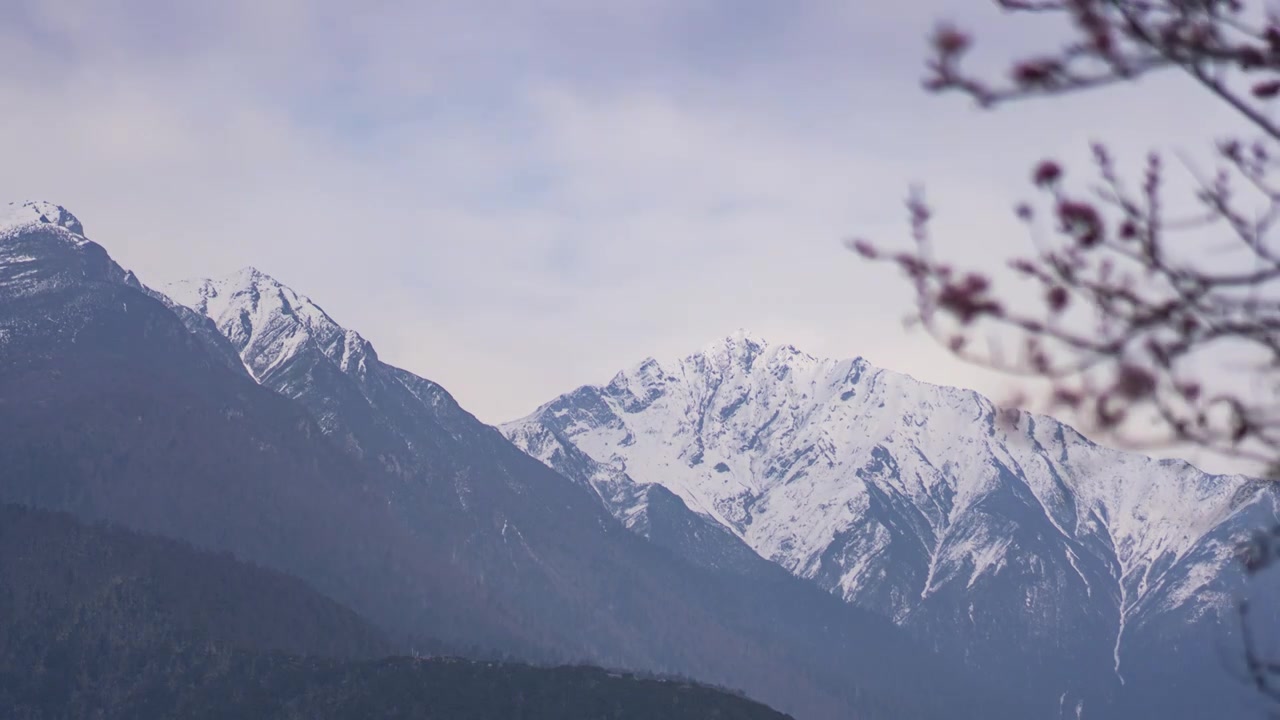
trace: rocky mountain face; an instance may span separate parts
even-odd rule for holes
[[[519,447],[585,486],[627,527],[709,565],[739,563],[733,540],[855,606],[881,613],[935,647],[961,652],[976,668],[1026,690],[1049,717],[1224,717],[1248,707],[1252,699],[1222,666],[1239,647],[1233,601],[1246,589],[1232,556],[1239,538],[1276,523],[1278,495],[1273,485],[1242,477],[1208,475],[1184,463],[1106,450],[1049,417],[1023,415],[1015,429],[1002,426],[992,402],[970,391],[934,386],[854,360],[825,360],[739,332],[675,363],[646,360],[601,386],[581,387],[502,429]],[[659,527],[652,516],[665,513],[659,487],[684,502],[685,519]],[[691,526],[711,541],[686,542]]]
[[[525,454],[495,430],[477,421],[435,383],[381,362],[370,343],[336,323],[314,303],[255,270],[223,280],[185,283],[158,293],[115,264],[69,212],[50,204],[9,207],[0,227],[0,442],[0,500],[73,513],[187,541],[296,575],[376,623],[398,643],[543,660],[585,660],[605,665],[688,675],[703,681],[741,689],[800,718],[985,717],[991,708],[1010,710],[999,682],[988,682],[932,651],[880,616],[842,602],[760,558],[733,532],[690,512],[678,493],[645,488],[645,517],[632,523],[659,529],[655,543],[623,528],[589,491]],[[692,550],[718,547],[712,557]]]
[[[465,575],[447,573],[448,564],[430,564],[375,490],[380,475],[335,447],[303,409],[254,383],[241,366],[234,370],[206,328],[191,333],[177,314],[113,262],[102,247],[86,239],[78,221],[57,206],[30,204],[8,210],[7,224],[0,227],[0,428],[0,500],[68,512],[88,521],[106,521],[224,551],[299,576],[387,627],[428,627],[448,612],[448,595],[427,601],[436,585],[453,583],[457,594],[466,593]],[[471,630],[482,637],[501,630],[484,631],[475,616]]]

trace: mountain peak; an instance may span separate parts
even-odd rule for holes
[[[78,236],[84,237],[84,228],[80,221],[64,207],[47,201],[29,201],[21,203],[10,203],[0,208],[0,232],[6,231],[37,224],[51,224],[64,229]]]
[[[243,287],[260,284],[266,284],[283,288],[285,287],[282,283],[272,276],[252,266],[246,266],[223,279],[223,282],[227,284],[233,284],[237,282]]]
[[[703,347],[701,351],[693,355],[688,359],[709,363],[714,366],[729,364],[743,364],[750,365],[753,360],[763,354],[772,346],[761,337],[745,329],[739,329]]]
[[[700,351],[684,358],[681,362],[725,371],[735,367],[745,372],[755,372],[766,367],[773,368],[778,366],[797,367],[810,367],[820,363],[819,359],[798,349],[794,345],[772,343],[760,335],[749,330],[740,328],[726,336],[707,345]]]
[[[298,293],[272,276],[252,266],[246,266],[235,272],[220,278],[191,279],[177,282],[165,287],[163,291],[177,302],[214,318],[233,310],[237,312],[244,310],[256,314],[265,297],[270,296],[269,301],[272,306],[282,306],[290,316],[301,309],[303,318],[311,322],[337,326],[322,309],[307,297]]]
[[[998,426],[995,405],[973,392],[924,383],[859,360],[815,359],[785,344],[773,345],[740,330],[662,371],[645,362],[604,388],[583,388],[544,405],[532,416],[504,426],[509,438],[551,466],[588,487],[631,529],[653,539],[666,531],[631,521],[651,498],[644,488],[658,484],[680,499],[688,510],[718,524],[757,553],[851,604],[878,612],[940,647],[953,646],[997,677],[1016,672],[1063,678],[1086,657],[1105,659],[1081,688],[1131,682],[1153,662],[1148,647],[1167,655],[1171,640],[1159,634],[1184,622],[1188,635],[1217,632],[1239,583],[1233,550],[1240,528],[1273,524],[1278,501],[1272,488],[1241,477],[1206,476],[1188,465],[1169,465],[1098,446],[1051,418],[1031,415],[1015,434]],[[707,544],[701,539],[687,551],[707,558]]]
[[[325,356],[344,372],[360,372],[377,356],[372,346],[357,333],[340,326],[315,302],[254,267],[249,266],[222,278],[183,281],[164,287],[164,292],[176,302],[211,319],[239,352],[246,368],[260,381],[273,370],[282,366],[299,353],[311,349]]]
[[[704,348],[704,352],[711,353],[721,349],[731,349],[752,347],[762,349],[769,347],[770,343],[762,336],[746,328],[738,328],[726,336],[711,343]]]
[[[306,300],[305,298],[274,277],[253,266],[246,266],[223,277],[183,281],[174,286],[199,287],[206,288],[210,297],[229,297],[240,293],[255,292],[278,292]]]
[[[113,261],[104,248],[86,238],[81,222],[62,206],[42,201],[0,204],[0,294],[15,297],[88,282],[120,283],[138,288],[142,285]]]

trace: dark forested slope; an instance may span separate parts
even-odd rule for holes
[[[227,554],[200,551],[180,542],[119,529],[85,526],[64,514],[0,505],[0,704],[6,718],[270,718],[404,718],[466,720],[472,718],[780,718],[784,716],[739,697],[698,685],[628,676],[591,668],[546,668],[445,659],[375,658],[391,649],[381,635],[350,610],[320,595],[297,579],[238,561]]]

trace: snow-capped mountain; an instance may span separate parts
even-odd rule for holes
[[[582,387],[503,427],[508,437],[531,454],[590,488],[629,527],[646,534],[647,488],[660,484],[707,522],[714,521],[765,557],[857,606],[880,612],[939,646],[958,645],[976,664],[1039,684],[1067,710],[1120,703],[1144,684],[1136,680],[1165,672],[1151,654],[1168,653],[1171,617],[1187,653],[1204,652],[1211,666],[1222,656],[1205,642],[1223,645],[1230,637],[1225,621],[1242,583],[1231,557],[1240,534],[1275,522],[1278,496],[1272,486],[1245,477],[1207,475],[1183,462],[1153,459],[1100,447],[1052,418],[1024,415],[1016,428],[1004,428],[991,401],[969,391],[932,385],[869,365],[865,360],[825,360],[739,332],[676,362],[649,360],[618,374],[607,385]]]
[[[163,287],[162,292],[177,305],[210,322],[233,349],[244,369],[258,383],[294,398],[315,387],[316,373],[331,375],[338,386],[346,386],[345,377],[362,378],[378,358],[372,346],[357,333],[340,327],[315,303],[254,268],[245,268],[231,276],[218,280],[183,281]],[[337,410],[342,405],[338,398],[316,398],[318,404],[312,409],[317,421],[326,432],[344,437],[349,448],[354,438]]]
[[[123,282],[127,273],[111,260],[104,250],[86,238],[80,221],[62,207],[46,202],[27,202],[0,206],[0,297],[15,298],[70,285],[85,279]]]
[[[175,301],[211,318],[243,355],[246,368],[259,383],[265,382],[305,346],[320,352],[333,361],[338,369],[345,373],[365,373],[368,362],[377,360],[371,346],[356,332],[339,327],[318,305],[254,268],[246,268],[223,280],[185,281],[166,286],[163,291]]]
[[[87,238],[82,223],[64,207],[44,201],[29,201],[21,204],[13,203],[0,207],[0,299],[16,300],[64,290],[73,290],[88,283],[104,283],[132,288],[162,303],[172,312],[180,316],[197,340],[204,345],[217,362],[238,372],[243,372],[238,356],[210,321],[175,303],[165,296],[143,285],[132,272],[121,268],[101,246]]]
[[[906,668],[937,663],[882,617],[840,603],[759,557],[734,533],[687,510],[682,500],[660,486],[641,489],[647,511],[632,524],[656,529],[656,544],[675,554],[665,554],[619,526],[590,493],[525,455],[499,432],[476,421],[437,384],[381,362],[372,346],[354,331],[342,327],[316,303],[256,269],[246,269],[222,279],[182,282],[163,288],[165,294],[200,317],[209,318],[241,357],[245,369],[256,381],[308,409],[326,435],[352,454],[396,478],[384,486],[390,508],[414,533],[430,540],[481,582],[486,601],[541,621],[563,653],[629,666],[693,669],[729,681],[719,666],[741,663],[715,648],[728,640],[756,676],[745,682],[784,707],[802,709],[814,716],[876,715],[885,707],[921,717],[937,714],[937,697],[946,696],[962,707],[971,691],[937,685],[925,694],[904,680]],[[899,697],[911,697],[909,711]],[[947,700],[948,715],[958,706]]]
[[[46,201],[27,201],[20,203],[10,203],[0,208],[0,233],[8,237],[15,236],[19,230],[41,225],[52,225],[63,229],[76,238],[79,244],[87,243],[83,226],[78,219],[63,207]]]
[[[171,299],[119,267],[68,212],[50,204],[9,207],[0,237],[0,499],[177,538],[296,575],[366,616],[407,647],[552,662],[581,662],[686,676],[741,689],[804,719],[981,717],[992,708],[1022,707],[1012,694],[916,641],[879,615],[851,607],[755,555],[732,533],[700,521],[689,524],[683,501],[658,487],[648,492],[650,525],[677,542],[662,548],[621,527],[591,493],[532,458],[460,407],[442,386],[380,361],[371,347],[300,294],[258,272],[176,286]],[[726,544],[725,562],[712,566],[683,559],[680,551],[703,545],[709,531]],[[924,688],[913,680],[914,671],[938,678]]]
[[[1050,418],[1026,416],[1014,431],[997,424],[993,405],[973,393],[928,385],[856,361],[824,361],[740,332],[678,362],[643,362],[603,387],[582,387],[503,429],[515,444],[469,415],[440,385],[380,361],[371,345],[300,294],[256,270],[153,290],[116,264],[70,212],[47,202],[0,208],[0,497],[181,538],[298,574],[396,632],[515,653],[674,672],[739,687],[805,717],[1240,717],[1221,671],[1232,646],[1230,602],[1244,586],[1231,557],[1238,536],[1276,522],[1277,502],[1270,485],[1102,449]],[[950,662],[959,655],[982,676]]]

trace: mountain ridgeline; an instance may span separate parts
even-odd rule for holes
[[[519,446],[595,493],[604,507],[634,531],[701,564],[737,563],[742,546],[852,605],[882,614],[940,651],[963,654],[969,664],[1020,689],[1040,716],[1193,718],[1251,716],[1259,698],[1237,676],[1243,657],[1233,608],[1248,588],[1234,555],[1240,537],[1277,524],[1276,486],[1243,477],[1208,475],[1180,461],[1160,461],[1101,448],[1052,418],[1024,414],[1012,430],[997,422],[994,404],[973,392],[934,386],[854,360],[826,360],[740,332],[676,362],[643,361],[602,386],[582,386],[502,429]],[[687,542],[690,526],[716,542]],[[1275,599],[1258,605],[1274,612]]]
[[[526,717],[782,717],[753,701],[688,682],[581,667],[539,668],[491,661],[510,658],[546,665],[587,663],[729,687],[801,719],[1251,717],[1259,699],[1230,672],[1239,644],[1233,601],[1262,587],[1246,581],[1232,557],[1240,537],[1280,521],[1280,495],[1271,484],[1104,449],[1050,418],[1024,414],[1014,429],[997,422],[993,403],[972,392],[930,385],[854,360],[822,360],[740,331],[676,362],[643,361],[600,386],[582,387],[497,430],[476,420],[438,384],[382,362],[373,346],[304,296],[258,270],[152,288],[116,264],[70,212],[45,202],[0,210],[0,502],[45,510],[0,507],[0,686],[0,700],[31,717]],[[1274,616],[1280,596],[1254,604]]]
[[[760,558],[724,527],[688,513],[680,496],[653,487],[646,492],[664,541],[654,542],[624,528],[589,489],[551,469],[469,415],[437,384],[381,362],[369,342],[338,325],[313,302],[257,271],[154,290],[118,266],[71,214],[54,205],[14,207],[0,229],[0,452],[0,501],[69,512],[81,521],[106,522],[220,551],[296,577],[365,618],[395,646],[423,645],[480,656],[500,654],[545,663],[579,662],[683,676],[736,689],[800,718],[980,717],[1021,712],[999,682],[969,672],[960,653],[936,651],[877,613],[856,607]],[[369,665],[367,672],[398,679],[401,665]],[[687,551],[702,546],[720,548],[713,560]]]

